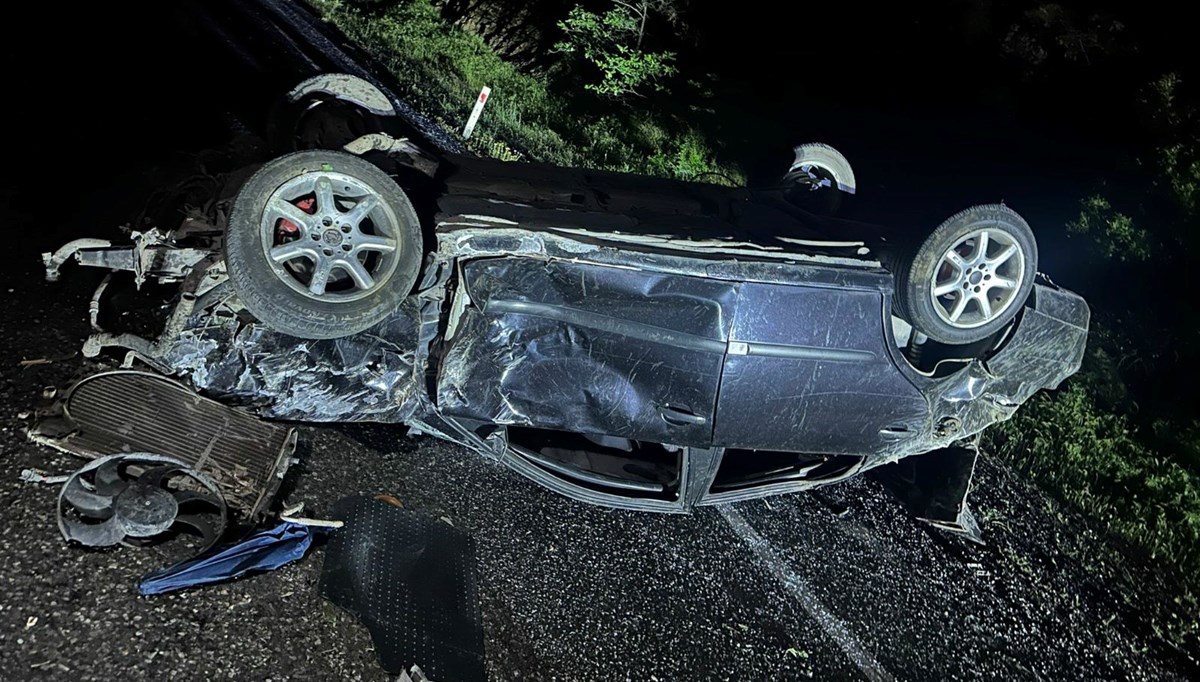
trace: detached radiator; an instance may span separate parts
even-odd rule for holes
[[[110,371],[88,377],[71,386],[61,404],[61,416],[44,420],[29,434],[32,440],[87,458],[127,452],[145,452],[180,458],[217,482],[228,504],[254,519],[266,511],[281,482],[296,444],[296,429],[260,420],[252,414],[197,395],[192,389],[165,377],[139,371]]]

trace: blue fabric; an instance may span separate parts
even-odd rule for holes
[[[139,592],[143,595],[153,595],[191,587],[216,583],[236,578],[251,572],[270,571],[302,558],[311,545],[312,533],[308,526],[289,522],[285,522],[273,528],[253,534],[241,542],[210,554],[185,561],[148,574],[139,584]]]

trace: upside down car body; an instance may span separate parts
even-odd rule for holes
[[[66,259],[181,283],[178,303],[157,340],[97,331],[85,351],[121,346],[162,373],[186,378],[197,390],[250,407],[266,418],[321,422],[366,421],[398,423],[460,443],[560,492],[588,502],[643,510],[668,511],[810,488],[890,464],[888,479],[909,489],[900,495],[924,518],[970,532],[965,496],[974,460],[974,437],[1043,388],[1052,388],[1079,368],[1090,318],[1086,302],[1037,273],[1037,247],[1026,221],[1003,204],[971,207],[919,235],[833,218],[828,199],[857,191],[844,157],[825,145],[802,145],[779,186],[756,190],[473,158],[423,135],[384,82],[352,74],[317,75],[286,96],[282,153],[214,197],[212,210],[175,226],[141,233],[132,248],[80,241],[46,259],[52,276]]]

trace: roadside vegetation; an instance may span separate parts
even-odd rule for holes
[[[1105,96],[1141,100],[1144,145],[1137,183],[1097,187],[1095,193],[1080,199],[1080,215],[1065,228],[1100,286],[1084,291],[1093,309],[1092,332],[1083,370],[1056,392],[1039,394],[1012,419],[987,433],[985,446],[1141,554],[1176,572],[1188,589],[1177,600],[1185,612],[1195,613],[1200,587],[1200,424],[1194,380],[1200,373],[1200,301],[1191,273],[1200,272],[1200,117],[1197,92],[1178,74],[1147,71],[1137,85]],[[499,57],[483,39],[449,22],[429,0],[408,0],[360,5],[341,0],[309,0],[326,17],[381,60],[408,90],[402,94],[449,131],[458,133],[482,85],[492,86],[493,97],[469,147],[484,155],[735,184],[745,180],[703,133],[703,107],[680,108],[670,102],[685,99],[704,102],[704,91],[679,68],[675,53],[654,45],[654,32],[680,30],[684,20],[671,0],[613,1],[600,11],[564,5],[548,63],[520,69]],[[1102,83],[1134,51],[1122,21],[1084,8],[1033,3],[1007,28],[994,35],[997,52],[1012,61],[1027,78],[1051,84],[1085,76]],[[1196,642],[1200,627],[1192,618],[1162,625],[1169,640]]]
[[[1094,312],[1088,350],[1081,372],[1057,392],[1039,394],[1011,420],[984,433],[988,448],[1156,563],[1177,571],[1185,589],[1174,600],[1180,608],[1170,621],[1156,624],[1170,642],[1200,645],[1200,624],[1194,616],[1200,607],[1200,430],[1196,381],[1200,374],[1200,308],[1192,276],[1200,267],[1200,113],[1177,73],[1167,73],[1143,87],[1140,94],[1148,143],[1139,160],[1145,172],[1143,182],[1118,188],[1102,187],[1080,201],[1080,216],[1065,227],[1076,242],[1079,255],[1103,283],[1088,298]]]
[[[727,184],[745,184],[739,169],[720,163],[719,155],[685,114],[668,109],[669,77],[676,75],[670,51],[649,51],[644,28],[656,10],[641,4],[641,15],[623,5],[602,14],[567,8],[559,27],[564,37],[555,47],[559,58],[551,67],[527,73],[502,60],[481,38],[449,23],[429,0],[411,0],[367,7],[341,0],[310,0],[313,7],[382,62],[408,90],[401,94],[448,131],[459,134],[483,85],[493,89],[481,123],[466,144],[477,153],[509,160],[526,160]]]

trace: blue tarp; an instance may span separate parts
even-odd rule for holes
[[[144,577],[139,585],[139,592],[143,595],[150,595],[221,582],[239,577],[251,572],[271,571],[303,557],[311,545],[313,531],[307,526],[289,522],[284,522],[274,528],[256,533],[236,544],[206,555],[185,561],[151,573]]]

